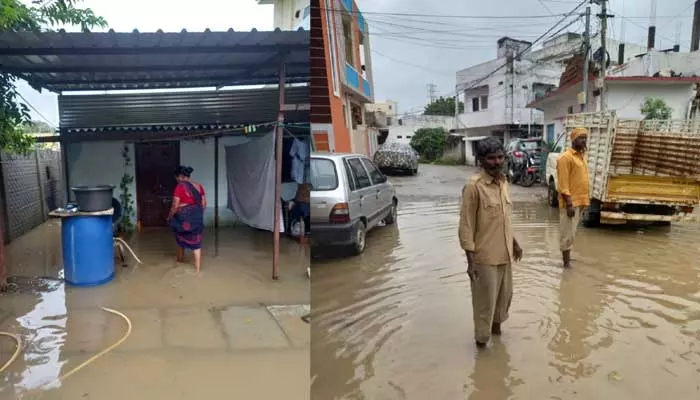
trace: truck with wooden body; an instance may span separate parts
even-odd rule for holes
[[[556,142],[570,145],[568,135],[576,126],[588,129],[587,156],[589,173],[591,205],[582,215],[582,223],[587,226],[602,224],[625,224],[629,222],[666,224],[682,221],[695,221],[697,216],[692,213],[700,202],[700,120],[647,120],[619,119],[614,111],[571,114],[564,121],[565,131]],[[558,206],[556,163],[562,152],[553,152],[548,155],[546,170],[549,204],[554,207]]]

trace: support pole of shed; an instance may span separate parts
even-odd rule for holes
[[[273,258],[272,279],[277,280],[279,276],[280,231],[281,205],[281,191],[282,169],[283,136],[284,112],[283,112],[285,101],[285,68],[284,59],[280,61],[279,80],[279,107],[276,130],[275,142],[276,148],[275,152],[276,162],[275,191],[274,228]]]
[[[219,137],[217,134],[214,138],[214,227],[218,232],[219,224]]]

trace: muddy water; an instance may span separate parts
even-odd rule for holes
[[[194,275],[192,265],[175,263],[173,238],[165,231],[144,232],[131,240],[134,250],[145,264],[137,265],[131,260],[126,268],[117,264],[115,281],[93,289],[66,287],[60,279],[60,253],[57,223],[49,223],[12,244],[7,250],[12,285],[11,292],[0,296],[0,330],[19,334],[26,343],[20,356],[0,378],[0,399],[111,399],[276,398],[307,399],[309,383],[308,343],[309,328],[292,308],[265,306],[309,304],[309,285],[305,274],[309,252],[295,243],[282,240],[280,281],[271,282],[271,235],[246,229],[234,229],[205,235],[202,274]],[[55,380],[125,335],[126,323],[119,317],[100,310],[101,305],[121,311],[131,319],[134,331],[121,346],[63,381]],[[0,337],[0,363],[4,363],[14,350],[12,339]]]
[[[369,235],[367,252],[358,258],[314,261],[312,292],[312,399],[538,399],[615,399],[700,398],[700,228],[694,225],[641,229],[605,228],[581,231],[574,254],[575,268],[565,271],[559,267],[557,212],[534,202],[516,204],[514,224],[517,236],[525,250],[525,259],[514,268],[515,298],[502,338],[494,340],[488,349],[478,352],[474,345],[470,294],[465,261],[457,240],[458,199],[429,200],[422,194],[418,203],[404,192],[409,201],[402,204],[397,226],[380,228]],[[401,196],[402,180],[396,184]]]

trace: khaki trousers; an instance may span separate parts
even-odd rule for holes
[[[576,234],[581,217],[583,207],[574,207],[575,215],[573,218],[569,218],[565,208],[560,209],[560,249],[562,252],[572,250]]]
[[[490,339],[492,326],[493,322],[500,323],[506,322],[513,295],[512,278],[512,268],[508,263],[506,265],[476,265],[477,279],[471,282],[472,299],[475,334],[475,339],[480,342],[485,343]]]

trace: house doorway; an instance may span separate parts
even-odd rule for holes
[[[179,141],[156,142],[136,143],[135,148],[135,173],[137,200],[137,214],[142,227],[162,227],[167,226],[167,218],[172,202],[172,194],[176,185],[174,174],[180,160],[180,150]]]

